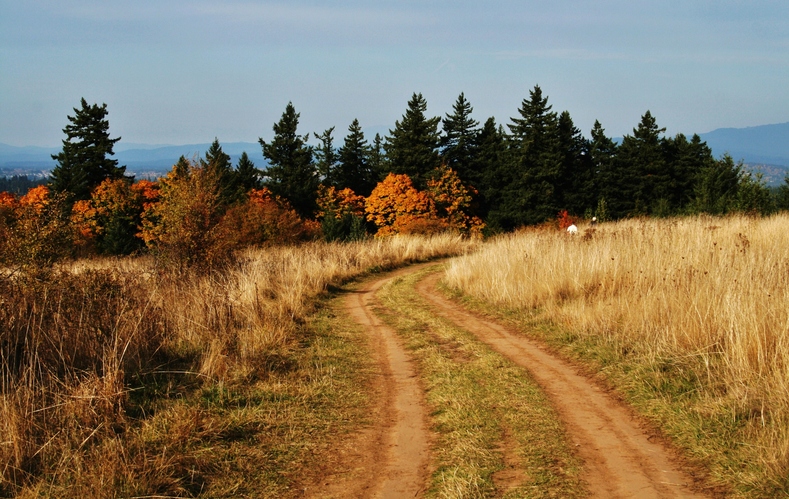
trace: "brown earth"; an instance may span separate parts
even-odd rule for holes
[[[673,451],[664,444],[656,433],[638,421],[627,408],[568,363],[547,352],[540,344],[514,332],[491,320],[471,313],[438,293],[435,286],[442,275],[436,272],[417,284],[417,292],[431,304],[436,314],[471,332],[509,360],[527,369],[534,379],[545,391],[562,418],[584,464],[586,480],[593,497],[608,498],[677,498],[706,496],[694,490],[694,476],[682,468]]]
[[[442,295],[436,288],[441,273],[434,273],[418,283],[417,292],[428,302],[435,313],[472,333],[506,358],[526,369],[547,394],[562,419],[584,465],[584,475],[592,498],[683,498],[708,497],[697,490],[692,470],[682,468],[681,462],[655,431],[640,422],[627,407],[568,363],[551,354],[539,343],[514,332],[490,319],[477,316]],[[431,441],[423,392],[413,362],[394,331],[383,323],[374,313],[374,293],[388,280],[417,271],[425,266],[419,265],[400,270],[370,282],[348,295],[345,306],[349,316],[368,330],[379,374],[373,385],[374,406],[369,427],[352,436],[339,448],[318,486],[306,491],[308,497],[372,498],[410,498],[423,496],[429,478],[429,449]],[[516,485],[528,470],[521,470],[519,459],[507,459],[506,468],[493,477],[499,491],[504,491]],[[511,442],[501,442],[505,456],[516,456]]]
[[[428,477],[430,435],[427,428],[424,394],[413,363],[394,330],[385,325],[373,312],[374,293],[388,280],[413,271],[421,266],[417,266],[396,271],[366,284],[360,289],[349,294],[344,305],[350,317],[368,331],[379,374],[374,378],[373,391],[375,401],[371,416],[372,426],[350,437],[338,452],[342,453],[335,471],[323,478],[317,488],[306,491],[308,496],[316,497],[359,498],[413,498],[423,495]]]

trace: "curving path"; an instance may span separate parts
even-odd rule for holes
[[[436,288],[441,272],[430,274],[417,284],[417,291],[429,304],[434,313],[471,332],[509,360],[525,368],[547,393],[560,416],[584,463],[586,482],[593,498],[684,498],[707,497],[693,490],[693,477],[681,469],[671,451],[649,430],[641,426],[628,409],[566,362],[550,354],[537,343],[489,319],[475,315],[442,295]],[[427,427],[424,395],[413,363],[394,332],[376,316],[374,294],[387,280],[419,271],[426,265],[417,265],[391,273],[364,284],[362,288],[348,295],[345,305],[348,315],[368,330],[379,374],[373,387],[375,400],[370,427],[350,437],[340,452],[340,464],[318,487],[306,494],[314,497],[411,498],[423,496],[429,479],[429,452],[431,437]],[[520,462],[512,462],[508,473],[519,476],[529,471],[519,469]]]
[[[414,365],[395,332],[381,321],[373,311],[374,293],[389,280],[416,270],[423,266],[411,266],[366,283],[357,291],[348,294],[345,305],[348,315],[367,330],[380,375],[376,377],[373,390],[377,399],[371,417],[373,426],[354,436],[347,446],[352,449],[342,459],[340,471],[327,478],[319,489],[310,494],[318,497],[398,499],[420,497],[424,492],[429,472],[429,434],[427,427],[423,392]]]
[[[429,302],[436,314],[471,332],[505,357],[525,368],[546,392],[568,428],[568,432],[584,462],[586,479],[593,497],[608,498],[669,498],[706,497],[691,490],[693,479],[678,466],[670,450],[663,446],[655,436],[641,426],[626,408],[567,363],[547,352],[536,342],[510,331],[496,322],[476,316],[443,296],[435,289],[441,275],[437,273],[428,276],[417,285],[417,292]]]

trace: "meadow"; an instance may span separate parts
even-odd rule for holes
[[[337,414],[364,406],[352,375],[340,372],[360,356],[359,351],[342,351],[352,347],[320,337],[311,323],[318,301],[327,291],[365,273],[385,270],[412,262],[465,253],[473,244],[457,236],[403,236],[343,244],[319,243],[246,250],[224,270],[208,272],[172,271],[161,267],[153,257],[78,260],[34,273],[3,272],[0,280],[0,496],[35,497],[195,496],[287,496],[294,479],[285,471],[305,465],[315,445],[342,427]]]
[[[593,226],[580,224],[577,236],[553,229],[530,229],[494,238],[477,252],[450,261],[445,284],[488,312],[507,319],[529,335],[539,337],[560,353],[575,360],[619,392],[703,468],[709,469],[710,479],[739,496],[774,497],[789,490],[789,250],[788,216],[784,214],[765,218],[737,216],[723,218],[633,219]]]

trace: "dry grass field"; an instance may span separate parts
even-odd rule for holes
[[[538,335],[566,354],[594,367],[643,413],[657,422],[678,445],[688,450],[695,461],[711,468],[712,480],[726,486],[736,494],[753,497],[775,497],[789,492],[789,275],[789,215],[766,218],[717,218],[705,217],[659,220],[629,220],[590,227],[582,225],[576,236],[553,230],[529,230],[495,238],[476,253],[452,260],[445,282],[450,288],[487,305],[488,311],[503,310],[529,334]]]
[[[33,275],[0,273],[0,496],[43,497],[287,496],[295,479],[285,470],[297,471],[318,445],[341,427],[341,413],[364,408],[353,379],[339,372],[360,359],[354,344],[322,336],[306,323],[318,300],[327,290],[361,274],[433,258],[464,253],[474,244],[453,236],[420,237],[397,237],[346,244],[313,243],[295,247],[276,247],[248,251],[225,271],[209,273],[170,273],[156,266],[154,259],[87,260]]]

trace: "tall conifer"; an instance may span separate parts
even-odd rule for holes
[[[406,174],[411,178],[417,189],[422,190],[426,188],[428,175],[440,165],[439,149],[440,141],[438,129],[440,117],[426,118],[427,103],[421,94],[414,93],[401,120],[397,121],[384,146],[391,171],[397,174]]]
[[[82,97],[80,109],[74,108],[75,116],[68,116],[69,123],[63,130],[67,138],[63,140],[63,150],[58,154],[51,157],[59,162],[52,172],[51,187],[55,192],[67,192],[72,196],[72,200],[83,200],[89,198],[92,190],[106,179],[123,179],[126,167],[118,165],[118,161],[109,157],[114,155],[113,148],[120,138],[110,138],[107,105],[89,105]]]
[[[548,105],[548,98],[543,96],[539,86],[535,86],[528,100],[524,99],[519,110],[520,118],[511,118],[511,139],[513,178],[513,184],[505,193],[506,218],[504,221],[512,228],[519,226],[540,223],[555,216],[560,208],[560,200],[557,192],[557,188],[562,170],[562,155],[558,138],[556,113],[551,111],[552,106]]]
[[[462,92],[453,106],[453,113],[447,115],[442,121],[443,134],[441,138],[441,154],[443,162],[457,173],[462,181],[473,183],[471,171],[473,159],[476,154],[476,144],[479,122],[470,117],[473,109]]]
[[[273,193],[289,200],[291,204],[302,217],[309,218],[313,217],[317,208],[316,198],[319,181],[318,173],[313,162],[313,149],[306,144],[308,136],[300,136],[297,132],[299,116],[292,103],[288,103],[280,121],[273,125],[274,137],[269,144],[260,137],[259,141],[265,158],[269,161],[269,165],[265,172],[266,178],[265,184]]]
[[[335,176],[339,158],[335,149],[334,144],[333,132],[336,127],[331,127],[323,132],[321,135],[314,133],[315,138],[319,141],[319,145],[314,148],[315,166],[322,181],[326,185],[335,185]]]
[[[368,197],[379,180],[371,164],[371,149],[366,140],[363,132],[357,119],[354,120],[349,128],[343,144],[339,151],[340,164],[337,171],[336,180],[336,187],[341,188],[349,187],[357,194]]]

